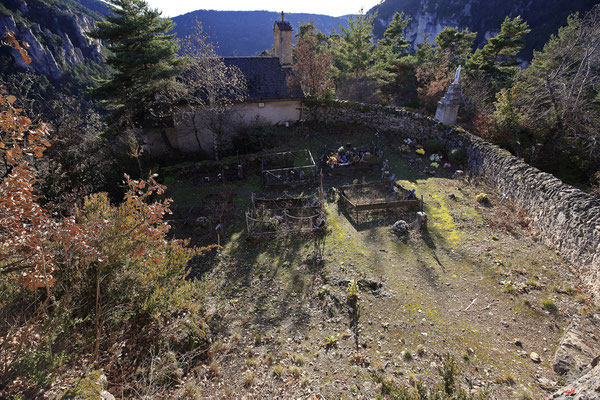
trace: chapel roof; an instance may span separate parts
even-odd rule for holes
[[[248,90],[248,100],[289,99],[301,99],[305,97],[299,87],[288,89],[287,77],[291,72],[290,68],[281,67],[279,57],[275,57],[255,56],[257,57],[224,57],[223,61],[228,66],[235,66],[239,68],[247,80]]]

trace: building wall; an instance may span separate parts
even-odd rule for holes
[[[310,118],[325,123],[335,122],[360,123],[378,130],[396,134],[400,145],[404,138],[412,138],[421,141],[428,138],[436,138],[445,143],[447,149],[462,148],[467,152],[468,158],[467,168],[470,173],[479,175],[495,185],[501,193],[506,193],[515,204],[529,214],[533,226],[544,243],[554,248],[566,259],[570,261],[576,274],[593,295],[597,303],[600,303],[600,199],[564,183],[550,174],[540,171],[502,149],[461,129],[445,125],[428,117],[402,110],[385,107],[345,102],[335,102],[324,104],[308,102]]]
[[[253,124],[258,123],[265,126],[272,125],[283,124],[288,121],[292,122],[300,120],[300,116],[301,100],[288,100],[286,101],[273,101],[261,103],[257,102],[247,102],[235,105],[234,111],[243,123],[248,124]],[[259,107],[262,103],[263,107]]]
[[[282,124],[297,121],[301,118],[300,110],[302,101],[296,100],[276,100],[278,101],[252,102],[247,102],[236,104],[228,111],[220,123],[199,113],[193,115],[183,111],[176,114],[174,127],[161,129],[154,128],[144,129],[145,149],[152,157],[160,157],[172,151],[176,151],[188,153],[197,153],[203,156],[210,157],[214,156],[215,135],[210,126],[223,125],[223,144],[225,148],[231,147],[231,142],[237,133],[242,129],[254,126],[266,126]]]

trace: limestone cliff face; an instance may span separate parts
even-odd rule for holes
[[[374,23],[374,31],[377,38],[381,38],[385,30],[393,18],[394,13],[404,11],[407,16],[414,19],[406,29],[405,35],[414,48],[428,37],[431,42],[444,27],[469,28],[470,31],[478,33],[475,42],[476,47],[480,47],[491,37],[498,33],[502,22],[506,16],[515,17],[519,15],[530,24],[532,32],[526,36],[526,46],[520,57],[526,60],[531,59],[533,50],[540,50],[551,35],[556,33],[559,27],[565,25],[567,16],[574,12],[584,13],[590,9],[596,4],[597,0],[574,0],[570,1],[558,0],[514,0],[510,1],[502,0],[385,0],[367,13],[371,14],[377,12],[377,17]]]
[[[0,32],[3,33],[8,30],[13,32],[18,40],[26,42],[29,46],[28,51],[32,60],[29,65],[24,63],[17,51],[12,50],[11,54],[18,68],[23,69],[29,68],[52,79],[59,79],[67,68],[79,63],[83,63],[87,60],[98,61],[103,60],[101,43],[87,35],[101,15],[78,3],[58,2],[50,5],[40,0],[14,0],[5,2],[0,10]]]

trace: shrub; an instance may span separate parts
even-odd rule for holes
[[[280,364],[276,365],[272,368],[273,375],[277,377],[281,377],[283,373],[284,368]]]
[[[294,365],[301,366],[303,365],[305,361],[303,356],[299,354],[295,353],[293,353],[291,357],[292,357],[292,362]]]
[[[542,307],[546,310],[552,313],[554,313],[558,311],[558,308],[554,301],[550,299],[546,299],[542,301]]]
[[[132,340],[140,332],[147,332],[149,343],[128,346],[125,362],[143,366],[151,356],[148,348],[156,349],[159,354],[170,348],[181,353],[192,351],[201,352],[208,347],[207,333],[209,329],[202,319],[201,286],[185,279],[187,264],[193,256],[201,254],[204,250],[188,248],[186,242],[168,237],[169,224],[164,218],[169,212],[170,201],[163,196],[165,188],[152,176],[147,180],[133,180],[126,176],[127,192],[119,205],[112,205],[106,193],[87,195],[69,218],[55,215],[39,204],[35,191],[36,170],[33,165],[50,145],[47,126],[42,123],[34,123],[13,106],[15,98],[0,92],[0,158],[4,158],[5,175],[0,180],[0,283],[23,288],[21,293],[31,293],[37,327],[48,349],[61,349],[60,355],[44,351],[24,354],[21,350],[30,346],[30,328],[22,329],[9,353],[15,357],[5,371],[11,377],[19,373],[19,365],[31,371],[48,370],[48,377],[60,365],[63,351],[76,357],[80,354],[93,354],[92,361],[98,361],[101,352],[112,347],[116,342]],[[144,368],[132,368],[127,380],[137,381]],[[165,371],[178,370],[177,361],[171,364],[170,359]],[[48,383],[38,378],[39,387]],[[46,295],[40,300],[40,288]]]
[[[347,290],[348,294],[349,297],[354,298],[358,297],[359,290],[357,281],[354,279],[352,279],[348,284]]]
[[[435,139],[428,139],[430,140],[426,140],[423,144],[424,149],[428,152],[431,153],[437,153],[441,152],[444,148],[444,144],[439,140]]]
[[[452,149],[448,154],[448,158],[449,160],[452,164],[456,164],[458,165],[466,163],[467,159],[467,155],[465,150],[461,148],[454,148],[456,149]]]
[[[329,336],[325,338],[325,348],[328,349],[329,349],[333,347],[337,347],[337,345],[338,339],[334,336]]]
[[[246,372],[244,375],[244,385],[245,387],[249,387],[253,385],[255,383],[256,379],[256,377],[254,373],[252,372]]]

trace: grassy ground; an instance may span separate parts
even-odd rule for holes
[[[214,324],[221,327],[211,350],[212,362],[198,369],[185,390],[201,398],[373,398],[382,392],[374,377],[381,376],[403,386],[420,379],[432,384],[443,356],[448,352],[457,358],[462,373],[461,384],[476,391],[488,391],[491,398],[540,398],[543,394],[540,378],[556,379],[549,360],[571,315],[578,312],[586,300],[578,294],[577,284],[566,263],[531,235],[527,220],[495,191],[481,182],[450,179],[452,171],[446,170],[432,176],[423,173],[423,163],[408,162],[418,156],[396,152],[397,138],[378,138],[398,182],[423,197],[429,221],[427,232],[398,237],[391,232],[389,221],[373,220],[358,224],[338,209],[335,197],[330,195],[326,204],[329,232],[322,238],[293,236],[251,240],[246,237],[244,215],[252,192],[262,191],[257,175],[229,185],[192,185],[190,176],[166,177],[169,195],[174,198],[181,221],[186,210],[214,205],[223,197],[230,197],[224,235],[217,238],[224,246],[215,266],[202,275],[210,294],[207,307]],[[316,158],[326,149],[350,142],[357,146],[369,142],[374,134],[359,127],[335,127],[297,130],[289,129],[274,135],[274,149],[301,148],[296,144],[304,142]],[[325,186],[378,180],[380,171],[370,170],[341,176],[325,176]],[[179,223],[176,234],[217,241],[216,233],[206,232],[201,228]],[[348,282],[357,279],[360,288],[356,304],[349,301]],[[479,192],[488,193],[491,205],[481,205],[474,199]],[[316,250],[323,256],[323,263],[311,262]],[[531,351],[539,354],[542,362],[536,363],[530,358]]]

